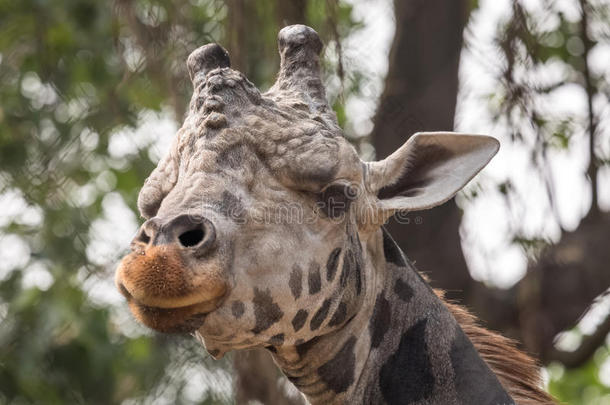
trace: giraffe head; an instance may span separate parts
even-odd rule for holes
[[[392,155],[379,162],[362,162],[339,128],[334,113],[327,104],[319,70],[320,39],[314,30],[301,24],[281,29],[278,40],[282,63],[276,84],[263,95],[241,73],[231,69],[227,51],[213,43],[193,51],[187,62],[194,89],[189,112],[169,152],[146,181],[139,195],[138,206],[145,221],[131,245],[132,252],[121,261],[115,281],[137,319],[151,328],[165,332],[197,332],[212,355],[219,356],[228,350],[261,346],[295,345],[341,327],[359,310],[369,281],[374,276],[364,264],[367,253],[363,242],[397,211],[425,209],[445,202],[464,186],[496,153],[499,143],[490,137],[443,133],[414,135]]]

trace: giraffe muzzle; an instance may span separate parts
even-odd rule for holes
[[[158,218],[153,218],[144,223],[132,243],[132,252],[122,260],[117,270],[115,281],[118,289],[126,299],[132,312],[139,321],[152,328],[164,332],[175,332],[192,331],[203,322],[204,315],[216,309],[227,291],[228,283],[215,251],[215,229],[210,221],[202,217],[193,218],[182,215],[165,222]]]

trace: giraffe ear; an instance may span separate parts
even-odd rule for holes
[[[405,144],[384,160],[370,163],[367,179],[369,189],[376,193],[379,199],[378,207],[390,217],[397,210],[413,211],[427,209],[442,204],[451,198],[473,178],[491,159],[499,150],[499,142],[494,138],[487,136],[462,134],[445,132],[435,133],[416,133]]]

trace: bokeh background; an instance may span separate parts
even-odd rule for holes
[[[324,67],[329,99],[345,132],[365,160],[385,157],[419,130],[446,130],[490,134],[503,142],[500,154],[456,199],[401,226],[389,224],[392,233],[422,272],[481,317],[483,324],[521,341],[521,347],[541,359],[546,388],[565,404],[610,405],[610,131],[610,3],[606,0],[193,0],[0,0],[0,404],[158,404],[301,403],[299,397],[262,352],[239,354],[214,362],[192,337],[157,335],[134,323],[112,283],[114,269],[141,221],[135,204],[139,187],[165,151],[183,119],[191,91],[184,60],[198,45],[218,41],[229,50],[233,64],[263,90],[271,85],[279,64],[275,38],[282,25],[304,22],[317,30],[325,42]]]

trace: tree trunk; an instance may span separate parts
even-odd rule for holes
[[[400,146],[413,134],[421,131],[452,130],[453,126],[458,86],[458,68],[462,42],[462,34],[469,12],[467,0],[419,0],[407,1],[395,0],[396,32],[390,55],[389,67],[384,90],[379,103],[373,134],[373,142],[379,159],[386,157]],[[456,298],[456,292],[469,290],[470,279],[468,270],[461,248],[459,232],[461,213],[453,200],[442,206],[418,213],[412,217],[409,225],[401,225],[391,221],[387,228],[411,259],[415,261],[418,269],[429,274],[434,284],[448,290],[448,298]]]
[[[228,20],[226,36],[227,40],[227,47],[230,55],[232,68],[242,72],[247,76],[249,72],[247,70],[248,65],[247,60],[247,34],[249,26],[246,16],[246,0],[226,0],[228,12]]]
[[[384,90],[379,103],[372,136],[378,159],[386,157],[403,144],[414,133],[424,131],[453,130],[455,110],[458,88],[458,72],[463,30],[469,14],[469,6],[467,0],[453,0],[407,1],[395,0],[396,32],[390,54],[389,67]],[[519,336],[519,315],[516,304],[518,292],[490,289],[471,278],[462,250],[459,229],[461,221],[461,212],[453,199],[446,203],[430,210],[413,213],[408,224],[398,224],[392,219],[388,225],[388,230],[419,270],[427,274],[434,286],[447,291],[446,298],[455,299],[471,308],[490,328],[507,332],[512,336]]]
[[[284,0],[276,0],[277,4],[277,14],[278,24],[280,29],[287,25],[298,24],[305,24],[305,17],[307,4],[307,0],[292,0],[288,1]]]

